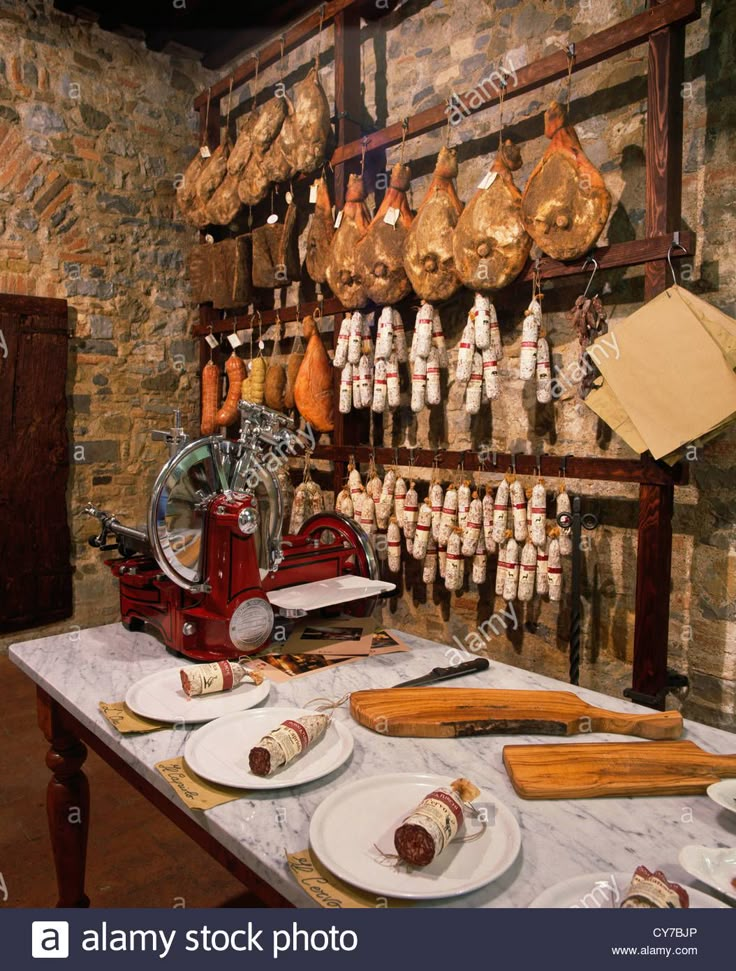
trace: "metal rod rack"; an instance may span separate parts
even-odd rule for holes
[[[682,166],[682,100],[679,93],[684,71],[684,26],[700,16],[700,0],[648,0],[648,9],[575,43],[574,70],[592,66],[646,42],[648,46],[648,106],[646,140],[646,238],[594,250],[600,268],[645,264],[645,300],[651,299],[668,286],[666,256],[675,231],[680,229]],[[669,603],[674,486],[687,481],[687,471],[680,467],[670,468],[646,456],[632,460],[594,457],[568,457],[567,473],[570,477],[640,483],[637,559],[636,618],[631,698],[661,709],[672,680],[667,667]],[[363,152],[400,143],[407,122],[407,140],[440,127],[448,122],[444,102],[365,137],[353,119],[360,117],[360,5],[359,0],[339,0],[316,9],[283,36],[286,51],[295,48],[323,25],[334,21],[335,95],[338,143],[332,158],[337,206],[342,206],[348,170]],[[335,487],[341,487],[350,456],[366,462],[374,453],[377,461],[395,462],[395,449],[366,449],[367,423],[363,417],[336,415],[333,445],[319,447],[314,457],[333,460]],[[221,139],[220,99],[255,75],[255,57],[196,98],[202,137],[212,149]],[[516,70],[513,87],[507,80],[506,99],[529,92],[566,75],[570,59],[562,50]],[[209,306],[202,306],[196,336],[248,326],[249,320],[239,317],[224,319]],[[539,270],[546,279],[581,274],[583,267],[542,259]],[[398,450],[398,461],[425,467],[437,463],[434,450]],[[282,38],[278,36],[260,51],[259,69],[280,57]],[[469,470],[476,459],[469,453],[444,452],[440,460],[452,468],[464,457]],[[498,101],[496,91],[470,107],[460,95],[466,115],[492,106]],[[516,456],[517,470],[532,474],[536,468],[536,456]],[[559,468],[560,457],[542,456],[542,473],[554,476]],[[297,319],[296,307],[278,309],[282,322]],[[341,313],[339,301],[324,300],[324,314]],[[695,235],[683,232],[680,239],[690,253],[694,252]],[[261,312],[262,323],[273,322],[276,311]],[[301,313],[313,312],[318,302],[303,303]],[[207,360],[210,350],[201,341],[201,363]],[[511,460],[509,454],[496,456],[500,465]],[[519,279],[530,279],[531,267]]]

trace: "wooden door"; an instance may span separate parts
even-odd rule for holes
[[[0,294],[0,633],[34,627],[72,616],[72,569],[70,561],[71,543],[67,517],[66,492],[69,468],[69,455],[66,425],[66,380],[69,331],[66,300]]]

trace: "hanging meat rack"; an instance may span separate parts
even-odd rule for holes
[[[681,221],[682,161],[682,98],[685,52],[685,25],[700,18],[700,0],[648,0],[648,9],[574,43],[573,71],[578,71],[645,43],[648,47],[647,92],[645,238],[598,247],[591,252],[600,269],[645,265],[645,301],[667,288],[667,259],[695,252],[695,233],[679,232],[680,249],[671,244]],[[668,633],[674,487],[688,482],[688,468],[655,462],[648,453],[636,459],[495,453],[496,468],[506,470],[513,459],[519,473],[557,475],[564,460],[569,478],[639,483],[639,502],[636,597],[632,687],[625,693],[634,700],[662,710],[668,692],[685,680],[668,669]],[[334,0],[319,7],[258,51],[259,71],[314,36],[322,26],[334,23],[336,146],[331,161],[335,176],[336,205],[342,207],[348,173],[355,170],[362,153],[401,143],[405,124],[407,140],[437,129],[448,123],[444,101],[376,132],[364,136],[355,120],[360,115],[361,0]],[[359,443],[367,439],[359,424],[337,414],[332,444],[317,447],[312,457],[333,462],[336,491],[341,488],[350,459],[426,467],[494,471],[488,456],[465,451],[369,447]],[[194,104],[199,113],[202,138],[212,150],[221,139],[220,99],[255,76],[256,60],[252,58],[196,97]],[[567,76],[571,49],[558,51],[517,69],[515,85],[505,88],[505,101]],[[251,317],[224,316],[209,306],[201,306],[196,337],[252,327]],[[324,315],[339,315],[344,309],[337,299],[259,312],[261,325],[270,325],[278,317],[284,324],[320,307]],[[583,264],[566,264],[545,257],[537,264],[540,277],[547,279],[584,274]],[[499,103],[495,92],[465,113],[474,114]],[[518,279],[531,280],[534,267],[530,264]],[[210,355],[202,341],[202,365]],[[468,96],[458,96],[467,105]]]

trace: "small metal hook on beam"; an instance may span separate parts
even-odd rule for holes
[[[676,230],[673,234],[673,238],[667,253],[667,260],[673,280],[673,285],[677,285],[677,280],[672,261],[672,255],[674,250],[680,250],[684,255],[688,255],[688,250],[680,243],[680,232]]]
[[[586,259],[582,267],[582,271],[586,270],[589,264],[593,263],[593,270],[583,295],[583,298],[586,298],[591,288],[594,279],[599,267],[597,260],[593,257],[589,255]]]

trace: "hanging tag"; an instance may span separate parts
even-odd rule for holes
[[[274,213],[272,213],[267,219],[267,223],[272,225],[278,222],[278,215]]]
[[[217,349],[219,343],[218,339],[214,335],[210,333],[204,338],[207,344],[212,350]]]
[[[487,189],[492,185],[496,178],[497,174],[496,172],[489,172],[481,181],[477,187],[482,190]]]
[[[213,236],[210,234],[206,234],[205,237],[205,243],[210,244],[214,244],[215,241]]]
[[[334,224],[334,228],[337,229],[340,227],[342,221],[343,215],[343,211],[340,211],[338,214]]]
[[[241,346],[242,342],[240,338],[237,333],[233,332],[234,333],[229,334],[227,339],[233,349],[234,350]]]
[[[384,217],[384,222],[391,226],[395,226],[400,216],[400,210],[395,207],[389,207]]]
[[[207,159],[207,158],[211,157],[211,152],[208,146],[204,145],[200,147],[200,154],[203,159]]]
[[[265,349],[265,343],[262,339],[258,341],[258,347],[261,352]]]
[[[293,201],[293,195],[291,191],[287,191],[285,195],[285,200],[287,204],[287,205],[291,205]]]
[[[310,204],[315,204],[317,200],[318,191],[319,185],[319,180],[317,180],[310,186],[309,201]]]

